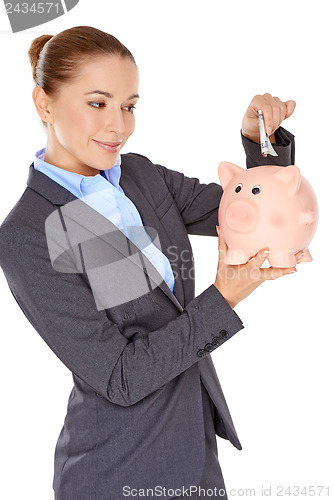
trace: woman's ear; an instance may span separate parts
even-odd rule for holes
[[[50,99],[48,95],[47,95],[42,87],[37,86],[33,89],[32,96],[33,100],[38,114],[43,121],[44,122],[52,124],[53,120],[52,114],[50,108]]]

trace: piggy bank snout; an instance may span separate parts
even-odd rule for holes
[[[259,210],[256,204],[249,200],[237,200],[232,202],[226,207],[225,216],[226,220],[226,224],[234,231],[242,233],[252,231],[258,226],[260,217],[259,216]]]

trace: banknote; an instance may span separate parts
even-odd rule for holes
[[[265,158],[269,154],[273,156],[278,156],[274,149],[273,148],[268,136],[265,130],[265,128],[262,111],[260,110],[258,111],[259,123],[260,134],[261,152],[262,154]]]

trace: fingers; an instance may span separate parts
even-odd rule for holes
[[[303,251],[299,251],[299,252],[295,254],[295,257],[298,264],[303,256],[304,256],[305,252]]]
[[[292,100],[289,100],[285,102],[285,104],[287,109],[286,113],[286,117],[284,118],[287,118],[292,115],[294,111],[296,106],[296,102]]]
[[[260,270],[262,271],[263,279],[266,280],[274,280],[280,277],[285,275],[290,274],[297,272],[296,268],[295,267],[289,268],[281,268],[269,267],[271,268],[267,268]]]
[[[264,94],[255,96],[252,101],[252,108],[258,116],[259,109],[261,109],[263,113],[264,122],[266,131],[267,131],[268,135],[272,135],[279,127],[284,119],[288,118],[293,113],[296,106],[296,101],[290,100],[283,102],[277,97],[273,97],[269,92]]]
[[[297,272],[296,267],[284,268],[271,267],[267,268],[260,268],[266,259],[269,253],[269,249],[264,248],[257,253],[253,259],[249,261],[248,265],[252,270],[253,275],[253,270],[257,269],[259,272],[259,277],[260,277],[259,281],[274,280],[282,276],[287,274],[291,274]],[[305,253],[301,251],[295,255],[297,263]]]
[[[253,259],[249,261],[249,263],[253,269],[254,268],[257,267],[258,267],[259,269],[266,259],[269,252],[269,251],[268,247],[267,249],[264,248],[257,253]]]
[[[277,129],[280,125],[284,119],[286,115],[286,108],[285,104],[281,102],[281,100],[277,97],[272,97],[270,93],[265,93],[263,96],[265,100],[263,112],[264,121],[266,130],[269,135],[273,134]]]

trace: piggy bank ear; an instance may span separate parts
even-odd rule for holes
[[[244,169],[232,163],[228,162],[221,162],[218,167],[218,174],[220,182],[223,188],[224,189],[225,189],[227,185],[233,177],[244,172]]]
[[[293,165],[288,165],[290,166],[282,167],[274,176],[275,178],[281,181],[286,184],[286,188],[291,196],[294,196],[298,190],[300,186],[301,178],[301,174],[299,168]]]

